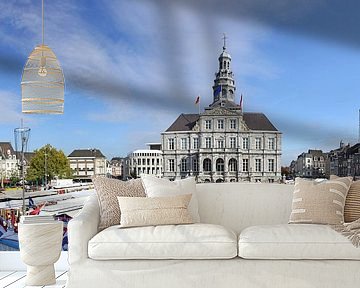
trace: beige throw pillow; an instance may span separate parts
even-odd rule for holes
[[[292,206],[292,210],[289,223],[305,223],[328,224],[340,224],[344,222],[344,207],[347,194],[352,181],[350,177],[346,177],[342,178],[339,178],[335,180],[313,181],[305,180],[307,179],[296,178],[295,182]]]
[[[346,198],[344,210],[344,219],[345,223],[347,223],[355,221],[359,219],[360,219],[360,180],[352,183],[350,187]],[[338,179],[339,177],[335,175],[330,175],[330,180]]]
[[[143,198],[141,197],[118,197],[117,196],[121,212],[121,219],[120,223],[122,228],[128,227],[145,226],[179,224],[189,224],[193,222],[187,208],[191,198],[191,194],[184,194],[186,195],[181,195],[166,197]]]
[[[141,178],[147,197],[156,197],[171,196],[187,194],[192,194],[191,200],[189,204],[189,211],[195,224],[200,222],[200,218],[198,210],[198,203],[196,195],[196,182],[194,177],[190,177],[185,179],[171,181],[168,179],[155,177],[157,176],[142,174]]]
[[[117,196],[142,197],[146,197],[145,192],[140,179],[138,179],[127,181],[123,181],[115,179],[112,179],[101,176],[92,179],[98,197],[100,209],[100,220],[99,229],[104,229],[110,226],[120,224],[120,211],[117,199]]]

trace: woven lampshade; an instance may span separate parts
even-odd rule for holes
[[[38,45],[29,56],[23,71],[21,84],[22,94],[22,112],[25,113],[53,114],[62,114],[64,109],[64,76],[60,65],[54,52],[46,45]]]

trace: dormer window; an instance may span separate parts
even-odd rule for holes
[[[205,129],[211,129],[211,120],[205,120]]]

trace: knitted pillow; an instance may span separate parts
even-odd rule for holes
[[[100,218],[99,229],[104,229],[110,226],[115,225],[119,225],[120,223],[121,212],[119,208],[117,197],[119,196],[136,197],[146,197],[145,192],[140,179],[125,181],[103,177],[104,176],[99,176],[92,179],[98,197],[100,209]]]

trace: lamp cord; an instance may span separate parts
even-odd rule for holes
[[[42,45],[44,45],[44,0],[42,0]]]

